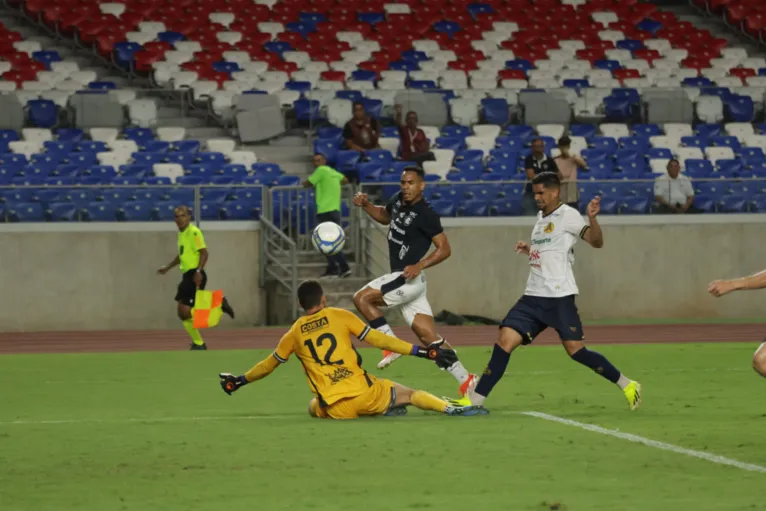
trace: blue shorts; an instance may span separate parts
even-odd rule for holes
[[[584,338],[582,325],[575,302],[575,295],[571,295],[557,298],[539,297],[524,295],[519,300],[510,310],[499,326],[513,329],[521,335],[523,344],[529,344],[548,327],[555,329],[562,341],[580,341]]]

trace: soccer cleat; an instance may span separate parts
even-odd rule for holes
[[[642,400],[641,391],[641,384],[635,381],[631,381],[623,390],[625,396],[628,401],[629,405],[631,411],[636,410],[641,404]]]
[[[384,349],[383,354],[383,358],[377,365],[377,369],[383,369],[390,365],[394,361],[402,356],[401,354],[395,353]]]
[[[488,410],[482,406],[476,406],[472,405],[466,406],[457,406],[449,405],[445,411],[445,414],[452,416],[464,416],[485,415],[490,414]]]
[[[383,415],[388,417],[395,416],[402,416],[407,414],[407,407],[405,406],[399,406],[397,407],[393,407],[391,408],[385,413]]]
[[[226,298],[227,297],[223,297],[221,308],[222,311],[233,319],[234,319],[235,315],[235,314],[233,309]]]
[[[200,345],[192,343],[190,345],[190,350],[207,350],[207,346],[204,343]]]
[[[467,407],[472,406],[471,400],[467,394],[457,399],[451,398],[444,396],[441,398],[448,402],[450,406],[455,407]]]
[[[469,374],[468,379],[460,385],[459,390],[459,396],[463,397],[469,395],[470,392],[474,391],[477,384],[479,380],[478,376],[474,374]]]

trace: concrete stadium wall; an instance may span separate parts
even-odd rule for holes
[[[76,223],[72,224],[30,224],[0,225],[0,331],[104,330],[121,329],[154,329],[179,328],[179,321],[175,315],[176,304],[173,300],[181,274],[176,267],[164,276],[156,276],[156,269],[170,261],[176,253],[177,233],[174,224],[119,223],[97,224]],[[257,222],[208,222],[202,225],[210,253],[208,266],[208,289],[223,289],[238,313],[236,321],[224,320],[231,326],[252,326],[260,323],[264,317],[265,300],[259,285],[259,226]]]
[[[585,319],[670,318],[759,318],[766,312],[766,291],[753,293],[741,292],[717,300],[706,293],[707,283],[717,278],[729,278],[766,269],[766,215],[689,215],[685,216],[623,217],[601,217],[606,245],[597,251],[581,241],[575,246],[575,275],[580,291],[577,305]],[[484,219],[456,218],[443,221],[452,249],[452,257],[440,265],[427,271],[429,299],[435,314],[442,310],[502,319],[524,290],[528,272],[527,259],[512,251],[516,241],[529,239],[534,220],[529,218],[496,218]],[[376,233],[376,245],[385,249],[383,231]]]

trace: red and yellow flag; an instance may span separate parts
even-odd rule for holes
[[[212,291],[201,290],[197,289],[195,297],[195,304],[192,309],[193,327],[197,329],[211,328],[216,326],[220,321],[222,314],[221,308],[224,294],[222,290]]]

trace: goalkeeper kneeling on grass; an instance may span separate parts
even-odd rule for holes
[[[311,280],[302,283],[298,290],[298,300],[305,313],[280,340],[274,352],[243,375],[237,376],[227,373],[219,374],[221,386],[227,395],[254,381],[265,378],[294,353],[303,366],[311,389],[315,396],[309,403],[309,412],[312,417],[339,419],[350,419],[362,416],[387,415],[404,415],[408,405],[453,416],[483,415],[489,413],[483,406],[455,406],[425,391],[409,389],[397,383],[368,374],[362,367],[362,359],[351,342],[351,335],[378,348],[426,359],[444,368],[450,367],[457,359],[454,350],[442,348],[443,341],[424,347],[413,345],[370,328],[352,313],[345,310],[326,306],[326,298],[319,282]]]

